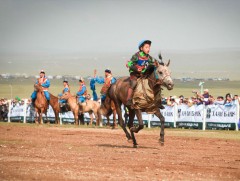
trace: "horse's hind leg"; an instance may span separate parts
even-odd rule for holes
[[[116,117],[116,110],[113,110],[113,129],[117,128]],[[125,128],[125,123],[124,126]]]
[[[118,115],[118,120],[120,125],[125,133],[128,140],[131,140],[132,139],[129,133],[124,125],[124,121],[122,117],[121,106],[121,104],[119,104],[116,102],[114,102],[116,106],[116,111]]]
[[[159,142],[160,140],[161,145],[164,145],[164,127],[165,119],[163,115],[161,113],[159,109],[158,108],[155,114],[160,120],[161,122],[161,126],[160,137]]]

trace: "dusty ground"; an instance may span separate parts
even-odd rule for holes
[[[140,132],[136,137],[139,144],[139,148],[132,148],[132,144],[126,141],[123,131],[120,129],[113,130],[104,128],[86,128],[45,126],[0,123],[0,180],[240,180],[240,139],[236,138],[232,138],[230,134],[236,134],[233,136],[240,136],[240,134],[232,132],[226,132],[226,138],[216,138],[217,132],[202,132],[191,130],[176,130],[166,129],[165,146],[160,146],[158,142],[159,129],[154,129],[150,131],[146,129]]]

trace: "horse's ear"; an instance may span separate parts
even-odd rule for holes
[[[162,61],[162,57],[160,52],[158,55],[158,56],[161,61]]]
[[[169,59],[166,65],[168,67],[170,64],[170,59]]]
[[[159,61],[155,60],[155,66],[158,67],[159,65]]]

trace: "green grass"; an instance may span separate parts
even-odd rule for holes
[[[0,79],[0,98],[2,97],[7,98],[11,98],[11,94],[10,87],[9,85],[13,85],[12,86],[13,93],[12,94],[13,98],[17,96],[21,98],[28,98],[30,97],[32,92],[33,92],[33,85],[35,81],[36,80],[22,79]],[[240,96],[240,81],[205,81],[204,88],[208,88],[210,90],[210,94],[216,97],[220,95],[225,97],[226,93],[239,94]],[[174,89],[171,91],[169,91],[164,88],[163,92],[164,96],[177,95],[175,96],[183,95],[186,97],[190,97],[194,95],[191,90],[199,90],[199,86],[198,85],[199,81],[187,82],[175,81],[174,84]],[[63,89],[62,80],[51,80],[50,92],[54,95],[58,95],[62,90]],[[70,85],[70,89],[73,95],[74,94],[75,94],[79,88],[77,80],[69,80]],[[99,94],[102,85],[96,84],[97,93]],[[90,82],[86,81],[87,88],[89,93],[91,94],[92,93],[90,89],[89,83]]]

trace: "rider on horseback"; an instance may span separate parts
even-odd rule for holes
[[[35,84],[38,84],[42,86],[44,93],[45,96],[47,100],[48,104],[49,107],[50,95],[48,91],[49,86],[50,88],[50,81],[46,78],[44,70],[41,70],[40,72],[40,76],[37,80]],[[37,93],[38,92],[34,91],[31,96],[33,106],[35,106],[35,104],[34,103],[37,97]]]
[[[126,105],[130,106],[132,105],[132,101],[133,91],[135,88],[137,84],[137,79],[144,75],[148,74],[153,70],[155,71],[155,62],[158,61],[149,55],[151,45],[151,41],[149,40],[144,40],[140,42],[138,46],[139,50],[139,52],[135,53],[132,57],[130,61],[129,60],[126,66],[129,68],[130,76],[130,86],[128,90],[127,103]],[[158,79],[158,76],[155,72],[155,75],[156,79]],[[160,108],[164,108],[162,105]]]
[[[105,78],[99,77],[95,77],[97,75],[94,75],[94,80],[98,83],[100,84],[104,84],[100,92],[101,94],[101,101],[104,101],[106,97],[107,92],[109,88],[111,85],[112,84],[116,82],[116,78],[113,77],[111,71],[112,70],[106,69],[105,72]]]
[[[78,102],[81,103],[85,102],[87,94],[87,89],[83,78],[81,77],[79,80],[79,86],[80,84],[79,91],[77,92]]]
[[[64,89],[63,89],[62,93],[57,96],[61,97],[65,92],[70,92],[70,88],[68,82],[69,81],[65,79],[63,82]],[[63,99],[59,99],[60,107],[63,107],[66,103],[67,101]]]

